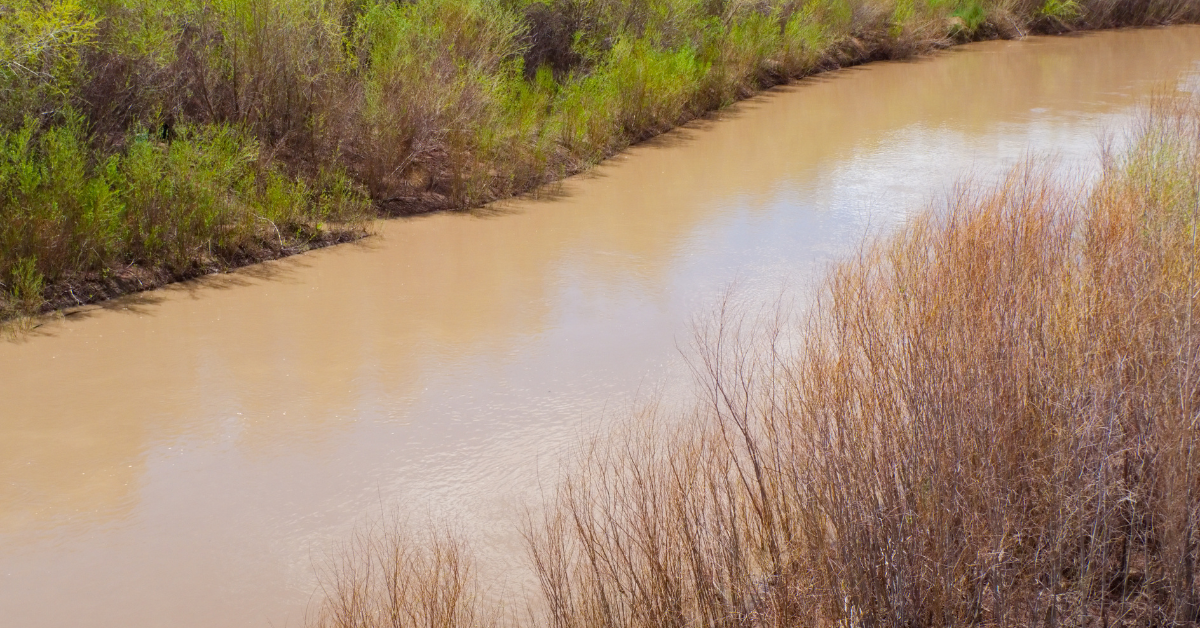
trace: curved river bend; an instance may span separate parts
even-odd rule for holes
[[[691,125],[630,151],[533,199],[503,203],[472,215],[440,215],[379,223],[375,238],[117,301],[46,324],[24,338],[0,343],[0,619],[4,626],[299,626],[314,588],[314,565],[360,521],[387,507],[455,519],[491,553],[514,561],[521,550],[513,532],[520,503],[539,491],[539,475],[586,431],[646,390],[687,380],[676,346],[688,341],[689,322],[735,279],[751,294],[810,284],[826,264],[854,246],[867,231],[885,230],[968,174],[990,180],[1031,151],[1054,151],[1064,165],[1093,171],[1103,129],[1128,129],[1137,101],[1156,91],[1200,86],[1200,27],[1179,27],[969,45],[917,62],[875,64],[805,80],[736,106],[717,120]]]

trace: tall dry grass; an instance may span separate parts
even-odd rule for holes
[[[457,628],[498,626],[501,617],[495,608],[480,604],[480,589],[469,548],[460,536],[444,529],[419,535],[399,516],[390,516],[361,529],[332,556],[321,576],[323,602],[309,619],[309,624],[321,628],[369,628],[388,627]]]
[[[944,203],[832,269],[817,302],[801,317],[770,309],[762,317],[730,300],[698,329],[695,368],[700,402],[679,417],[650,406],[623,435],[594,443],[526,531],[542,594],[531,624],[561,628],[664,626],[1186,626],[1200,623],[1196,574],[1200,488],[1197,413],[1200,408],[1197,223],[1200,207],[1200,100],[1157,103],[1128,153],[1107,158],[1102,178],[1092,189],[1039,163],[1025,164],[992,189],[961,188]],[[430,578],[430,565],[421,563],[411,577]],[[387,625],[333,621],[322,626]]]
[[[943,211],[929,213],[835,269],[798,339],[778,318],[746,326],[727,311],[701,330],[697,366],[706,400],[681,436],[594,458],[568,482],[534,549],[555,626],[682,625],[1188,625],[1196,623],[1197,412],[1196,221],[1200,174],[1200,112],[1195,103],[1160,105],[1133,151],[1107,164],[1104,179],[1089,196],[1039,165],[1025,165],[993,191],[960,190]]]

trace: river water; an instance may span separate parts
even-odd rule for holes
[[[515,530],[521,506],[552,482],[546,474],[580,439],[650,391],[687,388],[679,349],[689,341],[689,326],[733,282],[742,293],[768,298],[785,286],[802,292],[866,234],[884,232],[968,175],[987,182],[1030,153],[1052,151],[1063,168],[1094,172],[1100,143],[1129,129],[1138,102],[1153,93],[1200,86],[1200,27],[1180,27],[969,45],[915,62],[874,64],[820,76],[770,91],[709,120],[667,134],[531,198],[501,203],[479,212],[381,222],[370,239],[127,298],[50,321],[16,340],[0,341],[0,626],[299,626],[314,591],[314,567],[360,524],[384,509],[455,522],[486,555],[521,559]]]

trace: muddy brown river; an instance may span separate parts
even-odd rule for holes
[[[847,253],[868,232],[884,232],[968,175],[987,182],[1030,153],[1053,151],[1062,167],[1094,173],[1101,141],[1120,142],[1140,100],[1157,91],[1200,88],[1200,27],[1180,27],[969,45],[915,62],[875,64],[804,80],[647,143],[533,198],[502,203],[480,212],[381,222],[374,238],[124,299],[56,319],[15,340],[0,341],[0,626],[188,627],[300,626],[315,589],[315,567],[362,522],[393,507],[416,518],[455,521],[487,559],[486,571],[500,576],[521,562],[516,531],[521,506],[552,482],[552,469],[590,432],[650,391],[685,390],[688,376],[679,355],[694,316],[705,314],[731,282],[752,297],[809,289],[828,263]]]

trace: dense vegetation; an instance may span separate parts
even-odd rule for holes
[[[1047,31],[1197,20],[1200,10],[1194,0],[419,0],[1,0],[0,5],[0,314],[64,305],[355,236],[368,216],[461,207],[512,194],[585,167],[628,145],[772,84],[839,64],[902,56],[961,40]]]
[[[1109,157],[1102,179],[1092,188],[1036,164],[1020,167],[994,190],[966,189],[834,269],[813,308],[803,316],[750,317],[731,301],[699,331],[695,359],[702,401],[680,418],[649,408],[625,437],[598,442],[528,528],[533,568],[542,583],[531,620],[520,614],[507,620],[552,628],[823,626],[1194,626],[1200,623],[1200,430],[1200,249],[1200,106],[1200,101],[1160,104],[1127,154]],[[483,603],[466,548],[441,535],[428,545],[392,530],[361,536],[329,574],[315,627],[433,626],[444,628],[495,625],[506,621],[494,605]],[[507,600],[509,610],[524,611],[520,600]]]

